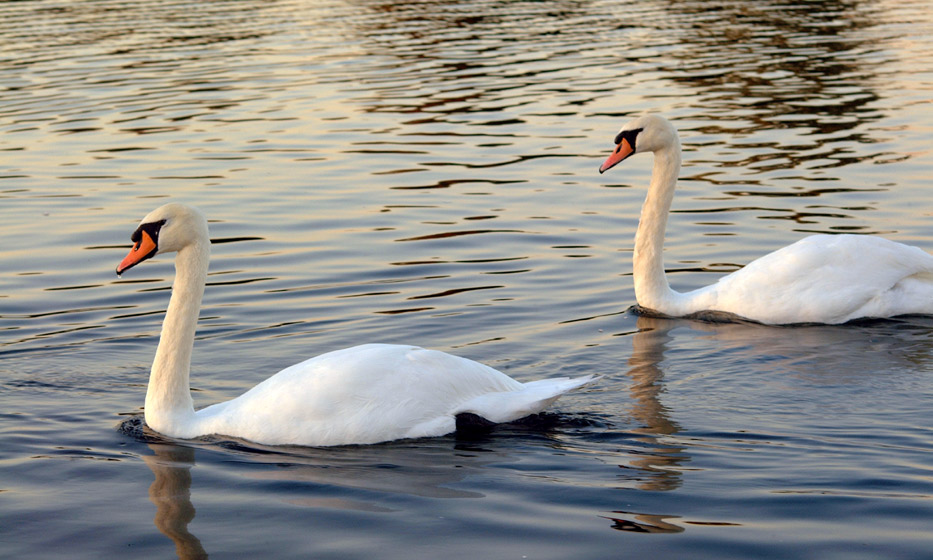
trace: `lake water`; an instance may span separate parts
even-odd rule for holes
[[[652,158],[642,155],[600,177],[597,171],[622,123],[647,110],[665,113],[682,130],[685,162],[667,236],[666,263],[675,289],[690,290],[813,231],[877,234],[932,250],[933,8],[927,1],[742,2],[660,1],[449,2],[321,1],[40,0],[0,4],[0,558],[516,558],[930,558],[933,545],[933,318],[920,317],[828,327],[777,328],[636,316],[629,257]],[[599,383],[563,398],[545,416],[474,438],[452,436],[358,447],[276,449],[223,438],[177,442],[152,433],[140,422],[146,383],[173,274],[171,258],[159,257],[117,279],[114,271],[140,218],[169,199],[199,206],[211,219],[213,260],[191,369],[197,407],[233,397],[281,368],[313,355],[363,342],[405,342],[443,350],[489,364],[522,381],[561,375],[602,374]]]

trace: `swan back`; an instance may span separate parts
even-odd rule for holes
[[[239,397],[198,411],[186,437],[216,433],[233,435],[270,444],[295,444],[319,446],[374,443],[388,440],[442,435],[454,431],[456,414],[470,412],[494,422],[507,422],[541,411],[562,394],[592,381],[593,377],[569,380],[565,378],[541,380],[523,384],[484,364],[442,352],[404,345],[366,344],[320,355],[289,367],[267,379]]]

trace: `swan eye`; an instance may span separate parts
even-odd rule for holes
[[[157,242],[159,233],[162,227],[167,222],[164,219],[157,222],[151,222],[142,224],[135,230],[131,236],[131,240],[134,244],[138,244],[141,239],[142,232],[148,233],[151,239]]]
[[[620,131],[617,135],[614,140],[614,144],[619,145],[623,140],[627,140],[633,151],[636,147],[636,138],[639,133],[644,129],[642,128],[638,128],[636,129],[626,130]]]

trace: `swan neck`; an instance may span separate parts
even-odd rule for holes
[[[164,319],[159,343],[151,370],[145,405],[146,423],[155,430],[170,436],[185,437],[179,431],[194,415],[193,401],[190,394],[189,373],[197,322],[205,286],[210,252],[209,241],[199,241],[183,247],[177,254],[175,261],[176,274],[172,287],[172,293]]]
[[[633,259],[634,282],[636,299],[642,307],[664,312],[669,302],[678,295],[670,289],[665,273],[663,255],[663,245],[667,221],[672,202],[681,163],[680,144],[676,139],[672,144],[655,152],[651,180],[641,214],[635,240]]]

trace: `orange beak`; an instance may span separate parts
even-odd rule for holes
[[[600,167],[599,171],[601,174],[613,167],[634,153],[634,150],[627,139],[623,139],[616,147],[615,151],[610,155]]]
[[[116,273],[119,275],[126,270],[134,266],[145,259],[154,255],[158,247],[147,232],[142,231],[140,239],[121,262],[116,269]]]

